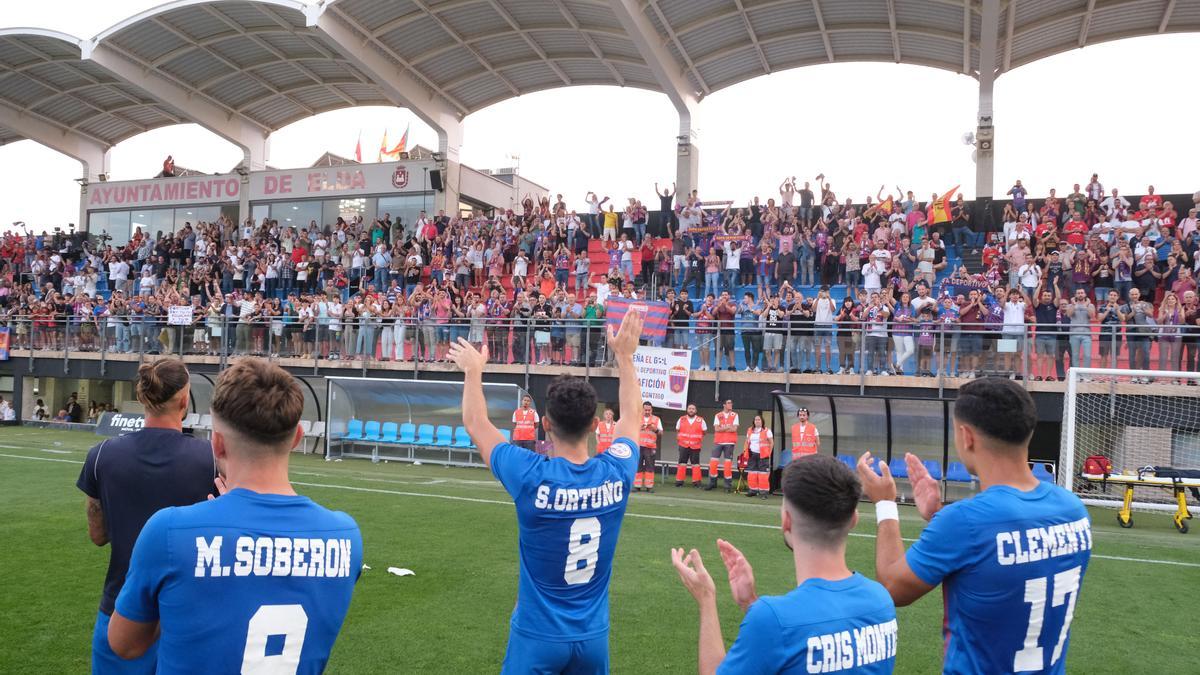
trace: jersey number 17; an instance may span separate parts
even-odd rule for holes
[[[1043,649],[1038,643],[1042,629],[1046,608],[1048,576],[1026,580],[1025,585],[1024,602],[1030,604],[1030,617],[1023,646],[1014,656],[1013,668],[1014,672],[1039,671],[1044,669],[1044,660]],[[1080,583],[1081,567],[1077,566],[1055,574],[1053,578],[1051,606],[1058,607],[1067,604],[1066,612],[1061,630],[1050,661],[1049,666],[1056,664],[1061,657],[1072,620]]]

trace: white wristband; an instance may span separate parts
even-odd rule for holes
[[[877,502],[875,505],[877,524],[881,524],[885,521],[890,520],[899,520],[898,508],[895,501],[886,500]]]

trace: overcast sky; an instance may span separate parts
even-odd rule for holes
[[[881,185],[914,190],[919,199],[961,183],[968,198],[974,196],[974,164],[960,136],[975,126],[976,80],[944,71],[907,65],[853,63],[806,67],[758,78],[714,93],[701,103],[698,122],[701,195],[710,201],[773,197],[784,175],[806,180],[824,171],[839,196],[873,196]],[[1125,40],[1068,52],[1006,73],[996,81],[996,195],[1002,195],[1017,177],[1037,196],[1056,186],[1061,194],[1098,171],[1104,183],[1133,195],[1152,183],[1161,194],[1200,191],[1200,89],[1195,82],[1195,64],[1200,63],[1200,36],[1183,34]],[[521,173],[580,206],[587,189],[616,198],[636,196],[653,204],[653,182],[671,183],[675,169],[676,113],[664,95],[637,89],[578,87],[535,93],[496,104],[466,118],[462,162],[480,169],[520,165]],[[272,135],[270,165],[281,168],[307,167],[326,150],[350,157],[361,132],[365,159],[373,159],[385,129],[392,144],[411,123],[410,142],[436,148],[436,133],[402,108],[358,108],[331,112],[293,124]],[[0,146],[0,224],[21,220],[40,227],[77,221],[79,163],[31,141]],[[227,171],[240,161],[240,151],[192,124],[155,130],[123,142],[112,153],[111,173],[114,181],[153,177],[169,152],[180,165],[207,172]],[[69,13],[62,2],[6,3],[0,24],[53,29],[88,38],[122,19],[159,3],[142,0],[112,0],[90,3],[72,1]]]

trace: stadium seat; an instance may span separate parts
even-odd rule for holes
[[[189,413],[185,418],[182,423],[182,428],[193,428],[198,426],[200,419],[200,415],[197,413]]]
[[[399,434],[397,441],[400,444],[411,444],[415,443],[416,431],[416,425],[410,422],[407,422],[400,425]]]
[[[424,446],[432,446],[434,443],[434,429],[433,425],[427,424],[423,424],[418,427],[417,436],[414,442],[415,445]]]
[[[211,430],[212,427],[211,422],[211,414],[202,414],[196,427],[197,428],[205,430]]]
[[[506,443],[511,443],[512,437],[511,430],[507,429],[500,429],[500,433],[504,438]]]
[[[464,426],[457,426],[454,431],[454,442],[453,447],[460,448],[470,448],[474,447],[473,442]]]
[[[949,482],[974,483],[974,478],[968,471],[963,463],[959,462],[952,462],[947,466],[946,479]]]
[[[363,437],[363,424],[362,420],[352,419],[348,421],[346,433],[341,438],[345,440],[361,440]]]
[[[380,442],[390,444],[398,444],[398,424],[394,422],[387,422],[382,425],[381,429]]]
[[[942,467],[940,462],[932,460],[925,460],[923,463],[932,479],[939,481],[941,481],[943,477]]]
[[[433,445],[439,447],[448,447],[452,446],[454,438],[453,435],[453,428],[446,425],[441,425],[436,428],[436,437]]]
[[[1034,462],[1032,465],[1032,472],[1035,477],[1042,481],[1053,483],[1055,482],[1054,476],[1047,468],[1046,464],[1039,462]]]
[[[856,462],[855,458],[849,455],[840,454],[836,456],[837,459],[845,464],[852,470],[856,470]]]
[[[901,478],[908,479],[907,464],[902,457],[894,457],[888,464],[891,473],[894,478]]]
[[[381,440],[380,434],[381,432],[381,423],[377,421],[366,421],[363,431],[362,440],[369,441],[377,441]]]

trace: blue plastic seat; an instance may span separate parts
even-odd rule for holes
[[[894,457],[888,464],[892,476],[896,478],[908,478],[907,464],[902,457]]]
[[[1035,477],[1042,481],[1054,483],[1055,479],[1052,473],[1048,470],[1046,465],[1041,462],[1034,462],[1032,468],[1032,472]]]
[[[434,446],[441,447],[448,447],[452,445],[453,441],[453,428],[446,425],[441,425],[436,428],[436,437],[433,443]]]
[[[507,429],[500,429],[500,433],[504,438],[506,443],[511,443],[512,437],[511,430]]]
[[[925,460],[923,463],[932,479],[940,481],[943,476],[941,463],[933,460]]]
[[[417,436],[414,442],[415,445],[426,446],[431,446],[434,442],[434,429],[433,425],[427,424],[423,424],[418,427]]]
[[[856,470],[856,462],[855,458],[849,455],[840,454],[836,456],[837,459],[848,466],[852,470]]]
[[[368,441],[377,441],[381,440],[381,423],[377,421],[367,421],[365,424],[362,439]]]
[[[974,483],[974,479],[970,474],[963,463],[959,462],[951,462],[948,466],[946,473],[946,480],[949,482]]]
[[[347,422],[347,430],[345,434],[342,438],[348,440],[361,440],[363,437],[363,424],[362,420],[352,419]]]
[[[398,443],[398,424],[394,422],[387,422],[382,425],[380,439],[382,443],[394,444]]]
[[[454,431],[454,440],[453,447],[460,448],[470,448],[474,447],[473,442],[464,426],[457,426]]]
[[[416,425],[409,422],[407,422],[400,425],[399,430],[399,434],[397,442],[400,444],[411,444],[415,443],[416,431]]]

